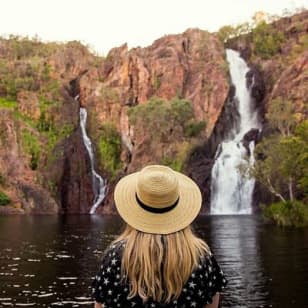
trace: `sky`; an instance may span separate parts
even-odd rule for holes
[[[127,43],[130,48],[141,46],[142,47],[150,45],[153,41],[165,35],[170,34],[182,33],[189,28],[198,28],[212,32],[217,31],[222,25],[235,25],[250,20],[256,11],[263,11],[273,14],[282,14],[283,10],[287,9],[292,11],[299,7],[308,8],[308,0],[0,0],[1,17],[0,22],[0,35],[5,36],[11,34],[33,37],[37,36],[44,41],[53,41],[64,42],[72,40],[77,40],[89,46],[92,50],[101,55],[106,55],[111,48]]]

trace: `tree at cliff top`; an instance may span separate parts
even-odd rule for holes
[[[254,166],[249,168],[250,175],[254,177],[270,191],[279,201],[264,209],[265,216],[274,219],[278,224],[285,225],[295,225],[297,226],[308,225],[308,207],[307,203],[308,199],[308,120],[298,122],[295,114],[290,102],[284,102],[280,97],[271,103],[267,116],[270,125],[275,131],[274,135],[264,138],[256,147],[255,153],[256,159]]]
[[[183,99],[175,98],[170,101],[165,101],[160,98],[152,98],[145,104],[136,106],[129,109],[128,113],[130,122],[134,128],[134,133],[139,136],[144,136],[144,142],[148,143],[154,154],[157,149],[162,145],[161,151],[155,159],[161,159],[156,163],[162,163],[170,166],[177,170],[181,170],[185,161],[188,149],[189,141],[194,137],[198,135],[204,130],[206,123],[203,121],[195,121],[192,104],[188,101]]]
[[[255,55],[259,56],[263,59],[268,59],[276,54],[281,48],[281,46],[285,39],[284,34],[280,31],[276,30],[272,25],[265,22],[262,22],[256,26],[252,31],[253,39],[253,44],[254,48],[253,51]]]

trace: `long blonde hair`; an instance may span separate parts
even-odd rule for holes
[[[130,287],[129,298],[139,295],[145,303],[150,298],[156,301],[167,303],[179,297],[185,284],[193,271],[198,265],[203,256],[210,254],[209,248],[205,242],[194,235],[190,227],[184,229],[177,232],[165,235],[144,233],[133,228],[127,225],[126,229],[115,241],[115,243],[123,240],[126,242],[122,257],[121,271],[123,276],[129,281]]]

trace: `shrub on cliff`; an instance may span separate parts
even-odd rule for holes
[[[264,22],[262,22],[254,28],[252,32],[253,42],[253,51],[255,55],[259,56],[264,59],[268,59],[275,55],[275,54],[281,50],[281,46],[285,39],[283,33],[277,30],[275,30],[273,26]]]
[[[256,147],[256,162],[251,171],[255,178],[265,185],[271,193],[277,197],[283,202],[292,201],[296,198],[304,199],[307,198],[308,188],[308,131],[308,121],[302,122],[304,123],[299,124],[293,136],[283,137],[279,135],[266,138]]]
[[[4,206],[9,204],[11,201],[10,199],[4,192],[0,191],[0,206]]]
[[[194,112],[192,104],[188,101],[183,99],[175,98],[170,101],[166,101],[156,97],[151,99],[145,104],[139,105],[132,107],[128,110],[128,114],[130,123],[134,128],[134,133],[138,139],[144,139],[143,144],[147,143],[149,147],[148,151],[152,151],[152,159],[157,162],[171,166],[177,170],[181,170],[189,150],[186,145],[191,143],[191,138],[198,136],[204,129],[207,124],[203,121],[197,121],[194,116]],[[155,152],[158,156],[155,157]]]
[[[182,99],[176,98],[170,101],[166,101],[160,98],[152,98],[147,103],[133,107],[128,110],[129,121],[133,125],[136,132],[141,134],[145,132],[153,139],[162,142],[169,142],[173,140],[183,140],[184,136],[190,137],[198,135],[205,127],[206,123],[203,121],[196,121],[194,117],[194,113],[192,105],[189,101]]]
[[[102,164],[104,169],[110,173],[112,178],[114,178],[116,174],[117,170],[119,170],[121,166],[121,161],[120,157],[121,153],[121,140],[120,136],[115,127],[113,123],[104,123],[100,129],[98,141],[98,150],[101,164]]]
[[[308,206],[302,202],[296,200],[284,202],[279,202],[272,204],[268,207],[263,207],[263,213],[264,217],[268,219],[273,220],[280,226],[288,226],[303,227],[308,226]]]
[[[279,201],[264,209],[265,215],[273,219],[280,225],[292,225],[297,226],[308,223],[307,213],[308,209],[307,203],[308,197],[308,120],[297,125],[296,129],[292,132],[284,129],[290,125],[286,125],[282,132],[289,132],[289,135],[283,135],[277,134],[263,139],[256,147],[255,152],[256,161],[254,166],[248,167],[249,173],[268,189]]]
[[[30,157],[29,167],[33,170],[36,170],[38,166],[40,155],[40,145],[38,140],[36,136],[35,136],[29,131],[25,129],[24,129],[21,134],[22,140],[22,145],[25,151]]]

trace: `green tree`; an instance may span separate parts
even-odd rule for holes
[[[101,164],[103,165],[104,169],[110,172],[111,176],[115,178],[116,172],[121,168],[121,161],[120,157],[121,153],[121,138],[115,127],[113,123],[106,123],[100,127],[99,131],[98,146],[98,150],[100,158]]]
[[[225,26],[224,26],[219,29],[217,35],[221,42],[224,43],[229,39],[235,36],[236,32],[235,33],[235,28],[229,25]]]
[[[0,191],[0,206],[4,206],[9,204],[11,201],[10,199],[4,192]]]
[[[308,196],[308,120],[299,123],[292,135],[276,135],[263,139],[263,141],[257,145],[255,152],[256,160],[254,166],[247,167],[250,175],[254,177],[270,191],[275,196],[280,200],[276,202],[267,207],[264,207],[263,212],[266,217],[274,219],[278,224],[288,226],[292,225],[297,226],[303,226],[308,225],[308,208],[307,204]]]
[[[269,138],[265,138],[260,144],[258,144],[255,151],[257,159],[254,166],[250,170],[252,174],[256,179],[267,187],[271,193],[272,193],[283,202],[292,201],[298,196],[302,196],[307,190],[306,184],[307,180],[307,166],[308,162],[307,158],[308,148],[308,144],[300,135],[296,134],[297,135],[284,137],[280,136],[274,136]],[[301,130],[301,124],[298,129]]]
[[[183,140],[186,136],[188,137],[195,136],[200,133],[205,126],[205,121],[200,122],[195,120],[192,104],[188,101],[183,99],[175,98],[170,101],[166,101],[160,98],[152,98],[146,104],[138,105],[129,109],[128,114],[130,122],[138,133],[142,134],[146,133],[150,138],[162,143],[169,142],[173,140]]]
[[[262,22],[254,28],[252,32],[253,38],[253,50],[255,55],[259,56],[264,59],[268,59],[275,55],[280,50],[281,46],[285,39],[283,33],[275,29],[272,25]]]
[[[296,125],[297,120],[297,116],[294,110],[293,105],[291,101],[285,100],[281,97],[278,97],[270,102],[268,111],[266,117],[271,127],[278,130],[282,136],[290,136]]]

